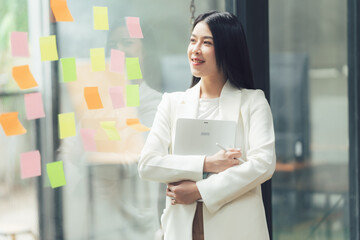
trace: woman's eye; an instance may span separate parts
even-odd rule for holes
[[[195,39],[190,39],[190,42],[195,42]]]
[[[209,41],[204,41],[205,44],[207,44],[211,45],[213,43]]]

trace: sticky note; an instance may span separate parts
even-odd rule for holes
[[[45,117],[43,102],[41,93],[39,92],[35,92],[37,93],[32,93],[24,94],[24,98],[26,114],[28,120],[36,119]]]
[[[121,86],[114,86],[109,88],[109,94],[111,98],[113,108],[115,109],[124,107],[125,106],[124,95],[124,88]]]
[[[75,58],[61,58],[60,60],[62,68],[63,82],[72,82],[77,80],[76,62]]]
[[[57,161],[55,162],[47,163],[46,165],[48,177],[50,181],[51,187],[54,188],[60,187],[66,185],[66,181],[64,171],[63,165],[63,161]]]
[[[18,119],[18,112],[10,112],[8,113],[4,113],[0,115],[0,122],[2,127],[4,131],[6,136],[10,136],[17,135],[25,134],[27,131]]]
[[[11,53],[13,57],[29,57],[28,38],[28,33],[26,32],[12,32],[10,37],[11,47]]]
[[[44,37],[40,37],[40,45],[41,57],[41,61],[53,61],[58,60],[58,54],[57,50],[56,37],[55,35],[51,35],[51,36]]]
[[[41,158],[40,153],[37,149],[36,151],[32,151],[23,153],[20,156],[21,176],[22,179],[39,176],[41,175]]]
[[[120,140],[120,136],[115,126],[116,122],[114,121],[103,121],[99,123],[103,129],[106,133],[107,137],[108,135],[109,140],[114,140],[112,141]]]
[[[18,85],[21,90],[23,90],[33,88],[38,86],[38,84],[32,74],[30,70],[29,65],[24,65],[20,66],[16,66],[12,68],[12,75],[14,79]]]
[[[98,7],[94,6],[93,9],[93,22],[94,30],[109,30],[108,17],[108,8],[106,7]]]
[[[126,17],[126,22],[129,34],[131,38],[143,38],[142,29],[141,31],[140,23],[140,19],[137,17]]]
[[[50,0],[50,6],[57,22],[73,22],[74,20],[69,9],[68,10],[67,1],[65,0]]]
[[[103,108],[103,105],[99,94],[98,87],[85,87],[84,90],[84,95],[88,109],[99,109]]]
[[[126,68],[128,80],[142,79],[143,78],[142,75],[139,62],[139,58],[126,58]]]
[[[83,146],[85,151],[88,151],[93,152],[97,151],[95,139],[96,130],[94,129],[88,129],[82,128],[84,129],[80,129],[80,134],[82,138]]]
[[[125,53],[121,51],[115,49],[111,49],[110,67],[110,72],[123,73],[124,73],[125,63]]]
[[[76,135],[76,131],[75,118],[74,112],[69,112],[71,113],[66,113],[60,114],[58,115],[59,127],[59,135],[60,139],[61,139],[69,137],[74,136]]]
[[[92,48],[94,49],[90,49],[91,67],[93,72],[100,71],[105,71],[105,53],[104,48]]]
[[[129,107],[136,107],[140,105],[139,90],[139,85],[126,85],[126,106]]]
[[[150,130],[151,129],[141,124],[138,118],[133,118],[131,119],[126,119],[126,124],[132,128],[139,132],[145,132]]]

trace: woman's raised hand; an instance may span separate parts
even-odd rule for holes
[[[211,156],[206,156],[205,158],[203,171],[205,172],[218,173],[223,171],[229,168],[234,166],[239,165],[240,161],[235,158],[240,158],[242,155],[240,149],[229,148],[227,151],[221,150],[213,155]]]

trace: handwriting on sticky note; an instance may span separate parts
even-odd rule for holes
[[[62,68],[63,83],[64,82],[72,82],[77,80],[76,62],[75,58],[61,58],[60,60]]]
[[[85,98],[88,109],[99,109],[103,108],[103,105],[99,94],[98,87],[85,87],[84,90],[84,98]]]
[[[139,62],[139,58],[126,58],[126,66],[127,76],[129,80],[142,79],[142,74]]]
[[[139,132],[145,132],[150,130],[151,129],[141,124],[138,118],[133,118],[131,119],[126,119],[126,124],[135,130]]]
[[[23,126],[19,120],[18,117],[18,112],[7,112],[9,113],[4,113],[0,114],[0,123],[4,131],[6,136],[10,136],[17,135],[25,134],[27,131]]]
[[[100,71],[105,71],[105,55],[104,48],[92,48],[94,49],[90,49],[91,67],[91,68],[93,72]]]
[[[125,106],[124,95],[124,88],[121,86],[113,86],[115,87],[110,87],[109,90],[110,98],[111,96],[112,105],[114,109],[121,108]]]
[[[13,57],[29,57],[28,38],[28,33],[26,32],[12,32],[10,37],[11,39],[11,52]]]
[[[129,107],[136,107],[140,105],[139,90],[139,85],[135,84],[137,85],[126,85],[126,106]]]
[[[40,92],[35,92],[37,93],[32,93],[24,94],[24,98],[26,114],[28,120],[36,119],[45,117],[45,115],[43,103],[42,96]]]
[[[38,86],[38,84],[32,74],[30,70],[29,65],[23,65],[21,66],[14,66],[12,69],[12,75],[17,84],[21,90],[23,90],[33,88]]]
[[[50,6],[57,22],[73,22],[74,20],[69,9],[68,10],[67,1],[65,0],[50,0]]]
[[[54,162],[48,163],[46,165],[48,177],[52,188],[55,188],[60,187],[66,185],[66,181],[64,171],[63,165],[63,161],[58,161]]]
[[[110,71],[113,72],[120,73],[124,73],[125,63],[125,53],[121,51],[115,49],[111,49],[110,67]]]
[[[96,130],[94,129],[88,129],[82,128],[84,129],[80,129],[80,134],[82,138],[83,146],[85,151],[96,152],[97,150],[95,138]]]
[[[116,128],[116,122],[114,121],[101,121],[100,124],[102,128],[106,133],[107,136],[109,140],[118,141],[116,140],[121,140],[120,136],[117,129]]]
[[[94,30],[109,30],[108,19],[108,8],[106,7],[100,7],[94,6],[93,9],[93,16]]]
[[[71,113],[66,113],[60,114],[58,115],[59,127],[59,138],[62,139],[76,135],[76,131],[75,118],[74,112],[69,112]]]
[[[137,17],[126,17],[126,22],[129,34],[131,38],[143,38],[142,29],[141,31],[140,23],[140,19]]]
[[[40,153],[37,149],[36,151],[25,152],[20,155],[21,174],[21,178],[23,179],[33,177],[40,176],[41,174],[41,158]]]
[[[51,36],[44,37],[40,37],[40,42],[41,60],[44,61],[53,61],[58,60],[58,54],[57,50],[56,37],[55,35],[51,35]]]

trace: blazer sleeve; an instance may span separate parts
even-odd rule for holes
[[[166,183],[175,182],[183,180],[188,180],[197,181],[202,179],[203,167],[205,156],[197,155],[177,155],[169,154],[169,149],[171,146],[171,127],[172,129],[171,115],[173,115],[171,104],[171,94],[164,93],[156,114],[153,125],[141,153],[138,168],[140,177],[143,179]]]
[[[248,136],[249,148],[246,155],[246,162],[240,165],[235,166],[217,174],[213,174],[207,179],[201,180],[196,183],[205,205],[209,211],[213,213],[220,209],[225,204],[237,198],[272,177],[275,169],[275,140],[271,110],[267,101],[262,91],[255,91],[250,107],[249,116],[250,121],[249,126],[249,132]]]

